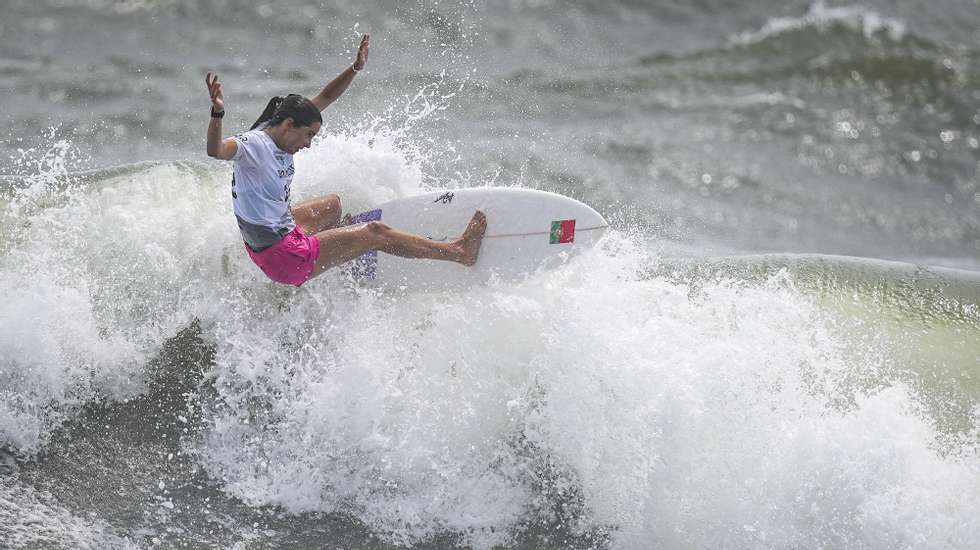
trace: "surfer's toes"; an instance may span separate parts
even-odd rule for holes
[[[467,229],[464,233],[464,239],[468,233],[472,232],[482,238],[487,226],[487,219],[485,213],[480,210],[476,210],[468,225]]]
[[[477,210],[471,219],[466,229],[458,242],[462,250],[462,257],[460,262],[464,265],[471,266],[475,264],[477,260],[479,251],[487,225],[486,215],[481,211]]]

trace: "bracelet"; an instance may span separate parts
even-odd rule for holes
[[[356,66],[356,64],[352,64],[351,67],[352,71],[356,73],[357,72],[361,72],[359,71],[363,70],[363,67],[359,69]]]
[[[215,118],[220,119],[224,117],[225,113],[224,109],[220,112],[216,112],[214,111],[214,107],[212,106],[210,114],[211,118]]]

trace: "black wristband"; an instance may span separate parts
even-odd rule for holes
[[[212,106],[210,114],[211,118],[217,118],[219,119],[224,117],[225,113],[224,109],[220,112],[216,112],[214,111],[214,107]]]

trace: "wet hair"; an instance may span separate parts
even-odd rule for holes
[[[297,94],[290,94],[284,97],[276,96],[271,99],[262,113],[250,129],[254,129],[264,124],[268,127],[276,126],[288,118],[293,119],[294,125],[303,127],[310,126],[315,122],[322,123],[322,117],[319,110],[309,99]]]

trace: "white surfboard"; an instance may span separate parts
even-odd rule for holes
[[[457,239],[462,234],[475,210],[481,209],[487,216],[487,228],[476,265],[469,267],[446,261],[407,259],[379,252],[369,253],[351,262],[346,268],[356,280],[408,287],[434,287],[463,286],[489,280],[493,277],[514,279],[543,267],[556,265],[564,261],[577,250],[594,245],[608,227],[606,220],[589,206],[568,197],[544,191],[514,188],[465,188],[423,194],[391,201],[354,217],[354,223],[378,220],[397,229],[442,241]]]

